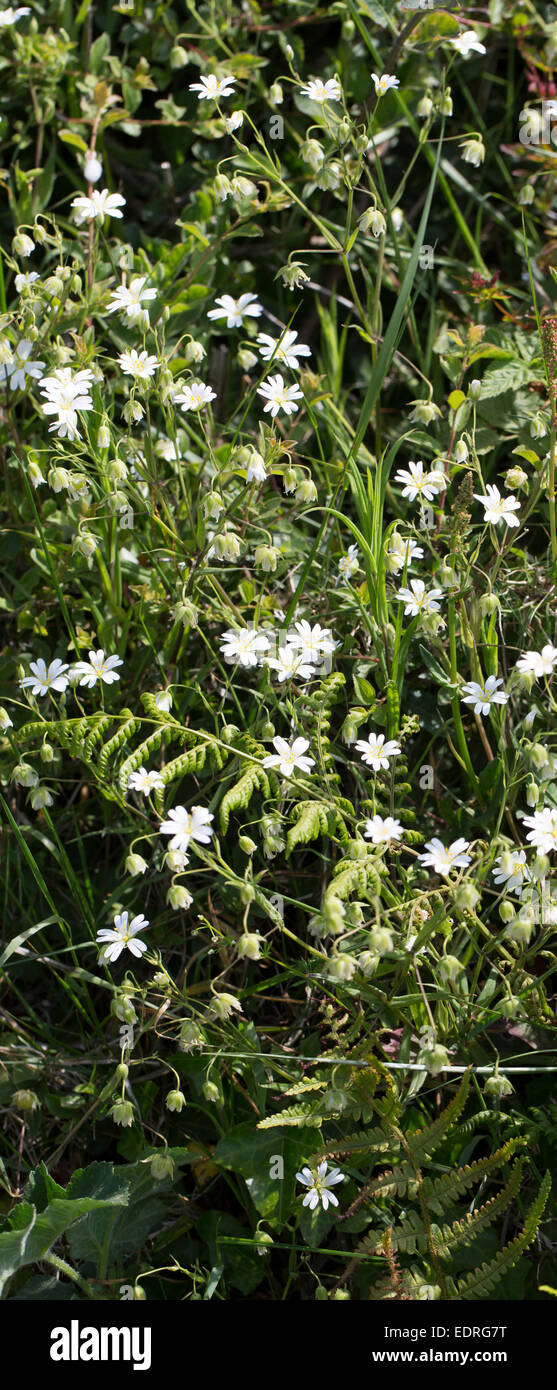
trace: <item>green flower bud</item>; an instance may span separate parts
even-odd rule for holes
[[[450,1061],[449,1054],[446,1047],[440,1044],[436,1043],[422,1049],[417,1058],[418,1063],[424,1067],[431,1075],[436,1076],[448,1066]]]
[[[246,958],[255,961],[259,960],[261,956],[261,949],[262,937],[257,933],[250,933],[246,932],[238,939],[237,946],[237,953],[240,958]]]
[[[376,927],[369,932],[368,940],[371,950],[376,954],[381,956],[390,952],[394,949],[394,945],[392,932],[386,928]]]
[[[201,1047],[205,1040],[203,1032],[197,1024],[190,1020],[186,1020],[181,1026],[179,1038],[179,1047],[181,1051],[187,1052],[191,1052],[197,1047]]]
[[[178,1089],[173,1089],[167,1094],[165,1103],[168,1111],[180,1113],[186,1103],[186,1099],[183,1093]]]
[[[39,1098],[34,1091],[27,1089],[21,1089],[15,1091],[12,1095],[12,1103],[19,1111],[24,1112],[32,1111],[40,1106]]]
[[[168,890],[166,897],[166,902],[175,910],[188,910],[191,906],[193,902],[193,897],[183,885],[176,884],[172,884]]]
[[[248,836],[244,835],[240,835],[238,839],[238,843],[243,852],[251,856],[257,848],[257,844]]]
[[[358,961],[355,957],[346,953],[342,953],[329,958],[328,965],[328,974],[334,979],[341,982],[352,980],[358,967]]]
[[[134,1114],[133,1106],[130,1102],[119,1100],[112,1105],[110,1112],[111,1117],[116,1124],[125,1127],[129,1127],[133,1124]]]
[[[498,1074],[494,1074],[486,1080],[484,1087],[484,1094],[498,1101],[513,1093],[513,1088],[507,1077]]]
[[[214,1082],[207,1080],[203,1086],[203,1094],[206,1100],[212,1103],[219,1103],[221,1099],[219,1088]]]

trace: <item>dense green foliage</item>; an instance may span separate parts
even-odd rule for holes
[[[0,946],[0,1283],[4,1299],[536,1299],[555,1283],[555,964],[557,809],[555,629],[557,392],[554,91],[557,8],[529,0],[438,7],[382,0],[169,3],[82,4],[32,0],[28,12],[1,10],[0,425],[2,540],[0,686],[1,941]],[[335,1161],[343,1177],[329,1192],[320,1164]]]

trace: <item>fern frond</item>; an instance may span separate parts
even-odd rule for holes
[[[279,1115],[267,1117],[256,1125],[258,1129],[265,1129],[278,1128],[282,1126],[301,1126],[308,1125],[318,1127],[322,1124],[322,1117],[317,1114],[310,1103],[295,1105],[284,1110]]]
[[[463,1074],[455,1095],[439,1116],[424,1129],[411,1131],[406,1134],[406,1141],[413,1160],[418,1167],[437,1149],[451,1129],[464,1108],[470,1087],[470,1069]]]
[[[140,727],[140,721],[129,710],[125,710],[121,713],[126,716],[125,720],[118,728],[116,732],[104,745],[98,759],[98,771],[101,777],[105,778],[111,763],[115,756],[129,741],[133,735]]]
[[[223,834],[227,832],[231,815],[233,811],[246,809],[255,791],[260,789],[267,798],[271,793],[270,779],[263,767],[253,764],[243,775],[225,794],[220,805],[220,823]]]
[[[432,1225],[433,1238],[440,1254],[444,1257],[449,1257],[455,1249],[471,1243],[480,1232],[491,1224],[495,1217],[507,1210],[519,1191],[524,1163],[523,1158],[514,1164],[506,1186],[480,1207],[457,1220],[450,1226],[444,1226],[440,1229]]]
[[[465,1190],[498,1168],[512,1156],[518,1147],[525,1144],[525,1139],[516,1137],[511,1139],[493,1154],[445,1174],[435,1179],[426,1176],[423,1182],[423,1193],[429,1209],[438,1216],[442,1216],[445,1207],[455,1200]]]
[[[459,1300],[480,1300],[488,1298],[501,1277],[515,1265],[521,1254],[525,1251],[535,1238],[551,1188],[551,1176],[546,1172],[540,1190],[527,1215],[523,1229],[519,1236],[509,1243],[489,1262],[484,1263],[464,1280],[459,1281],[457,1285],[457,1296]]]

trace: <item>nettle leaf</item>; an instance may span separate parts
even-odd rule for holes
[[[527,384],[541,380],[541,372],[535,372],[528,363],[514,361],[502,366],[488,370],[483,378],[480,399],[485,399],[498,396],[509,390],[514,390]]]

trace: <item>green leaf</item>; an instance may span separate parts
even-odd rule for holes
[[[483,378],[480,399],[486,399],[495,397],[509,390],[515,390],[528,383],[540,380],[540,375],[531,369],[529,364],[515,361],[499,367],[488,370]]]

